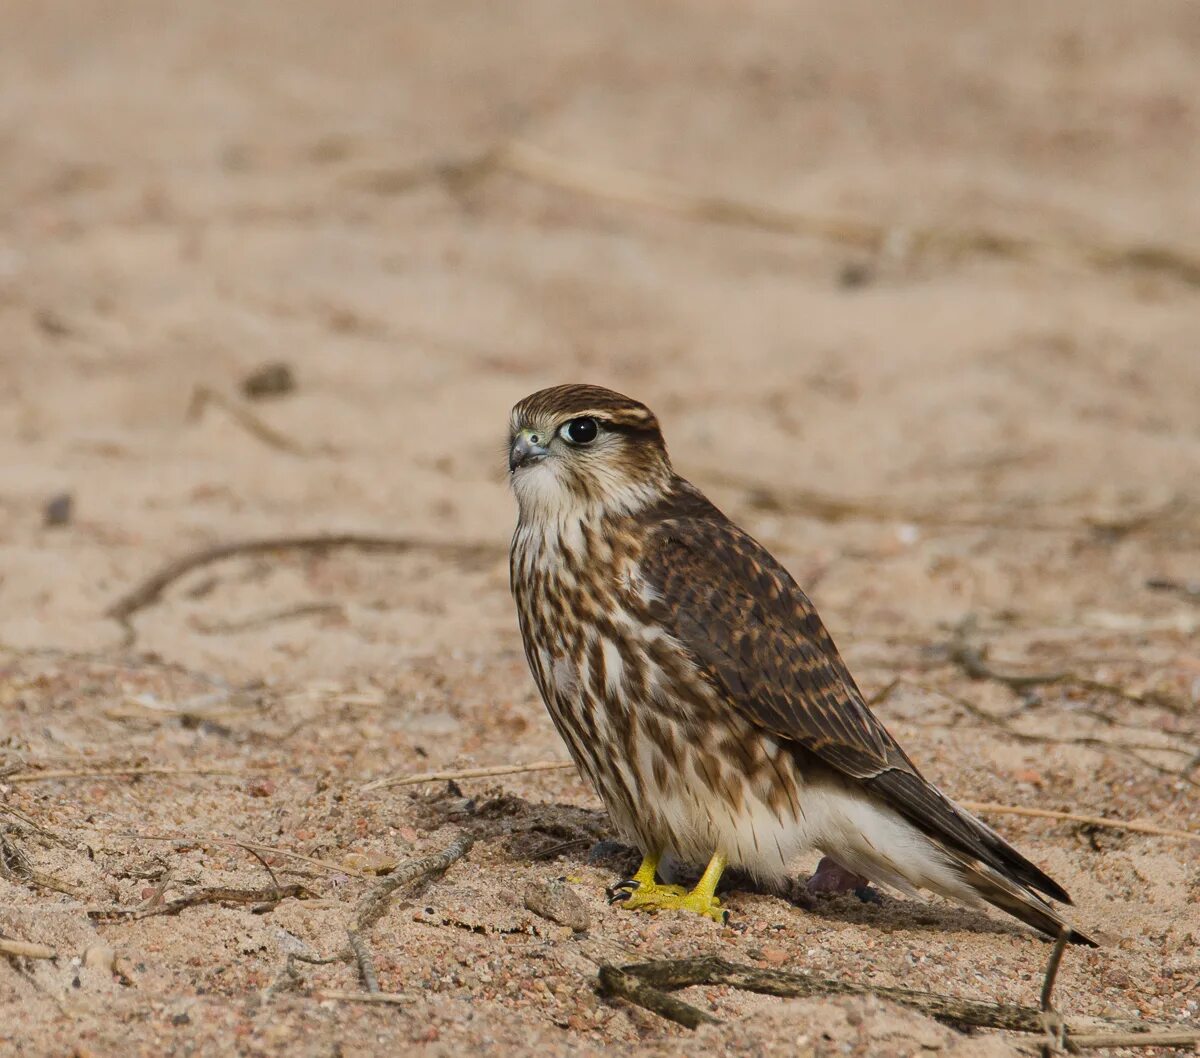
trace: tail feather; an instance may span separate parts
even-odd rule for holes
[[[844,867],[875,882],[911,895],[920,888],[976,906],[991,904],[1055,939],[1067,928],[1074,942],[1093,946],[1097,943],[1073,927],[1037,890],[1069,903],[1065,890],[1013,849],[995,832],[926,783],[925,797],[938,808],[917,820],[911,803],[899,805],[844,785],[809,788],[805,802],[809,821],[820,828],[815,845]]]
[[[1063,903],[1072,903],[1069,894],[1056,882],[1004,840],[996,831],[954,802],[917,772],[891,769],[870,780],[867,785],[878,795],[882,793],[895,808],[920,830],[964,855],[975,857],[981,862],[1033,889]]]
[[[956,864],[964,884],[985,901],[1015,917],[1050,937],[1058,937],[1064,929],[1068,930],[1070,942],[1093,947],[1099,947],[1097,942],[1071,925],[1049,904],[1033,891],[1005,876],[993,868],[978,861],[961,860]]]

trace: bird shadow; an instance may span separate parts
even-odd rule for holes
[[[946,934],[955,932],[982,935],[1005,935],[1046,939],[1014,922],[995,919],[981,909],[960,906],[932,897],[929,902],[893,896],[872,888],[869,900],[853,893],[815,895],[806,891],[804,879],[794,879],[783,893],[752,887],[740,890],[775,896],[813,916],[832,923],[865,927],[885,931],[911,931]]]
[[[431,825],[456,824],[471,832],[476,840],[498,844],[513,861],[527,863],[555,861],[610,870],[615,880],[632,876],[641,860],[639,850],[617,840],[606,812],[558,803],[532,801],[506,792],[483,798],[465,796],[456,783],[451,783],[428,795],[417,795],[418,806]],[[888,931],[959,932],[983,935],[1038,936],[1020,925],[993,918],[983,910],[955,905],[933,897],[928,903],[894,896],[873,887],[853,893],[816,895],[807,889],[807,878],[790,877],[781,885],[766,885],[736,868],[728,870],[719,891],[724,895],[741,894],[771,897],[826,922]],[[700,869],[674,863],[668,867],[669,880],[691,884],[700,875]],[[736,900],[732,907],[736,918]]]

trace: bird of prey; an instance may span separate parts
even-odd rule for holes
[[[819,849],[835,877],[866,879],[912,894],[923,888],[976,906],[987,901],[1051,937],[1071,928],[1047,899],[1071,902],[1061,886],[926,779],[870,709],[808,597],[772,555],[673,470],[656,416],[644,404],[605,388],[571,383],[533,393],[512,408],[509,440],[509,477],[520,509],[510,556],[510,574],[527,661],[546,706],[575,763],[600,796],[619,830],[643,852],[636,875],[614,885],[610,897],[633,909],[685,909],[725,922],[716,887],[728,864],[768,883],[779,883],[796,854]],[[665,856],[707,867],[691,891],[659,880],[659,862]],[[1072,930],[1076,942],[1093,943]]]

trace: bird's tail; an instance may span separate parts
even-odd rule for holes
[[[991,866],[949,853],[955,868],[965,886],[977,897],[1010,914],[1050,937],[1057,938],[1064,929],[1069,930],[1069,942],[1098,948],[1098,943],[1065,920],[1054,907],[1031,890],[1007,877]]]
[[[1070,897],[1064,888],[1009,844],[998,832],[955,803],[914,770],[890,769],[871,780],[871,785],[888,794],[894,809],[923,834],[935,859],[940,859],[947,871],[931,870],[917,883],[945,895],[973,902],[988,902],[1056,939],[1064,928],[1070,929],[1074,942],[1098,947],[1095,942],[1072,927],[1044,897],[1070,904]]]
[[[846,787],[827,786],[808,793],[809,815],[824,827],[816,846],[844,867],[871,880],[914,896],[921,888],[972,905],[992,904],[1054,939],[1069,928],[1072,942],[1094,946],[1098,944],[1069,924],[1047,898],[1070,904],[1070,897],[1062,887],[1013,848],[989,826],[955,804],[917,774],[891,775],[891,804],[878,797],[865,797]]]

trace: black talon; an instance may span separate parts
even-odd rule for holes
[[[609,904],[629,899],[633,892],[640,887],[641,883],[634,879],[623,879],[606,888],[606,893]]]

